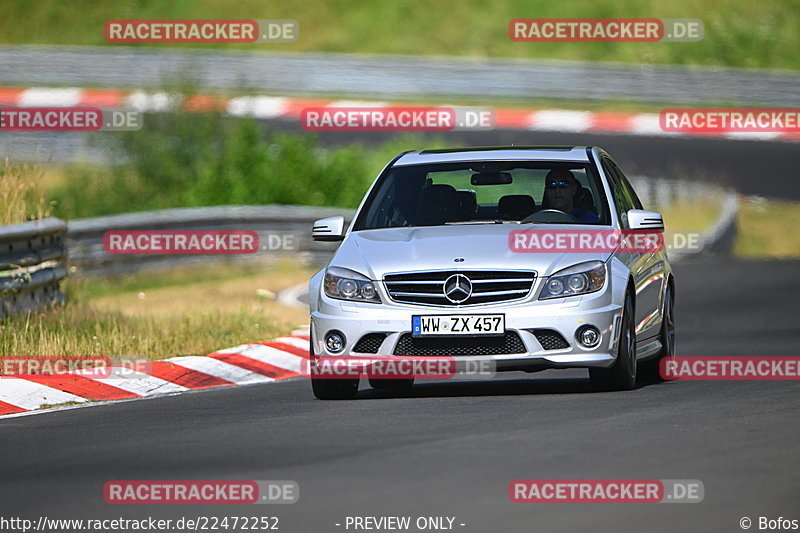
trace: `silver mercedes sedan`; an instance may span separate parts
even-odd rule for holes
[[[663,246],[663,219],[659,213],[646,211],[623,172],[610,156],[599,147],[512,147],[408,151],[394,158],[378,176],[348,226],[342,216],[319,220],[313,225],[314,240],[342,242],[327,267],[313,276],[309,286],[312,361],[326,356],[445,357],[466,361],[490,361],[497,372],[587,367],[592,383],[602,390],[631,390],[640,378],[659,380],[659,360],[674,355],[674,277]],[[314,395],[321,399],[352,399],[358,391],[359,378],[335,379],[312,377]],[[410,387],[414,379],[369,379],[375,388]]]

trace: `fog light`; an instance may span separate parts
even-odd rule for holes
[[[576,338],[581,345],[587,348],[594,348],[600,343],[601,337],[599,330],[593,326],[582,326],[576,333]]]
[[[331,331],[326,334],[325,339],[326,348],[332,353],[337,353],[341,352],[344,348],[345,344],[345,338],[343,334],[337,331]]]

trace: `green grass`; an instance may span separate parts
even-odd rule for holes
[[[100,311],[87,304],[67,304],[64,308],[8,319],[0,325],[0,354],[138,356],[155,359],[184,355],[205,355],[216,350],[237,345],[244,342],[268,339],[285,332],[273,322],[261,320],[245,310],[232,313],[214,311],[168,316],[128,316],[119,312]]]
[[[800,202],[788,202],[769,200],[758,197],[749,197],[743,201],[737,217],[737,236],[732,253],[737,257],[752,259],[800,259],[800,236],[796,230],[800,225]]]
[[[104,281],[69,279],[64,284],[68,300],[64,306],[28,315],[11,317],[0,322],[0,356],[15,354],[32,355],[96,355],[157,360],[175,356],[202,355],[244,343],[273,339],[308,321],[307,310],[289,308],[262,296],[264,290],[274,294],[285,288],[308,280],[313,272],[294,263],[280,263],[274,267],[242,276],[242,271],[224,264],[180,269]]]
[[[284,0],[278,3],[259,0],[175,0],[168,2],[157,0],[122,0],[115,2],[40,0],[5,0],[0,8],[0,41],[5,43],[72,44],[103,45],[103,23],[108,19],[207,18],[294,19],[300,23],[300,39],[293,44],[202,45],[254,50],[306,52],[312,51],[439,55],[609,61],[767,68],[800,69],[800,12],[796,0],[672,0],[573,0],[568,3],[524,0],[463,0],[446,4],[424,0],[367,1],[357,0]],[[508,22],[514,18],[601,18],[605,17],[698,18],[705,22],[705,39],[695,43],[519,43],[511,41],[507,33]]]
[[[697,231],[701,232],[709,229],[719,215],[721,208],[718,200],[714,199],[699,199],[692,202],[686,202],[659,208],[664,220],[665,226],[668,232],[688,232]]]
[[[264,265],[247,265],[221,259],[210,264],[164,270],[143,271],[111,278],[77,277],[68,278],[68,285],[73,300],[77,298],[87,301],[97,298],[112,297],[125,293],[135,293],[166,288],[181,288],[200,283],[219,282],[241,279],[262,278],[265,273]],[[294,262],[280,259],[275,264],[270,266],[269,271],[273,276],[287,274],[298,268]]]

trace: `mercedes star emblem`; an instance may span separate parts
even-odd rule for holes
[[[443,290],[445,297],[451,302],[457,304],[464,302],[472,295],[472,283],[464,274],[454,274],[447,278],[444,283]]]

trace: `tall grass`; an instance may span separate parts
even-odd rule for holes
[[[141,0],[118,2],[43,0],[4,0],[0,9],[0,43],[70,44],[104,45],[103,24],[108,19],[226,18],[231,19],[294,19],[300,23],[300,37],[296,42],[284,44],[203,44],[195,46],[283,52],[345,52],[446,55],[633,62],[800,69],[800,11],[796,0],[574,0],[566,2],[539,0],[464,0],[446,3],[424,0],[373,1],[339,0],[283,0],[277,3],[258,0]],[[688,43],[519,43],[511,41],[507,32],[509,21],[515,18],[602,18],[606,17],[699,18],[706,24],[703,41]],[[180,50],[191,45],[171,45]]]
[[[173,272],[153,273],[136,278],[102,280],[98,285],[97,280],[72,278],[64,282],[68,302],[63,307],[6,318],[0,322],[0,360],[6,355],[84,355],[131,356],[155,359],[184,355],[205,355],[219,349],[274,338],[307,321],[306,311],[287,308],[272,300],[260,297],[257,289],[262,288],[274,293],[308,279],[312,271],[295,263],[280,263],[257,273],[248,270],[247,275],[224,264],[185,268]]]
[[[30,164],[11,164],[7,157],[0,165],[0,225],[9,225],[46,217],[50,214],[50,206],[45,199],[45,194],[41,183],[43,174],[42,170],[38,166]]]
[[[285,326],[243,309],[236,312],[220,312],[212,309],[207,312],[176,314],[165,316],[127,316],[121,313],[97,310],[86,304],[69,304],[63,308],[8,318],[0,323],[0,356],[17,354],[32,355],[83,355],[140,356],[156,359],[181,355],[205,355],[221,348],[233,346],[246,342],[272,338],[285,332]]]

